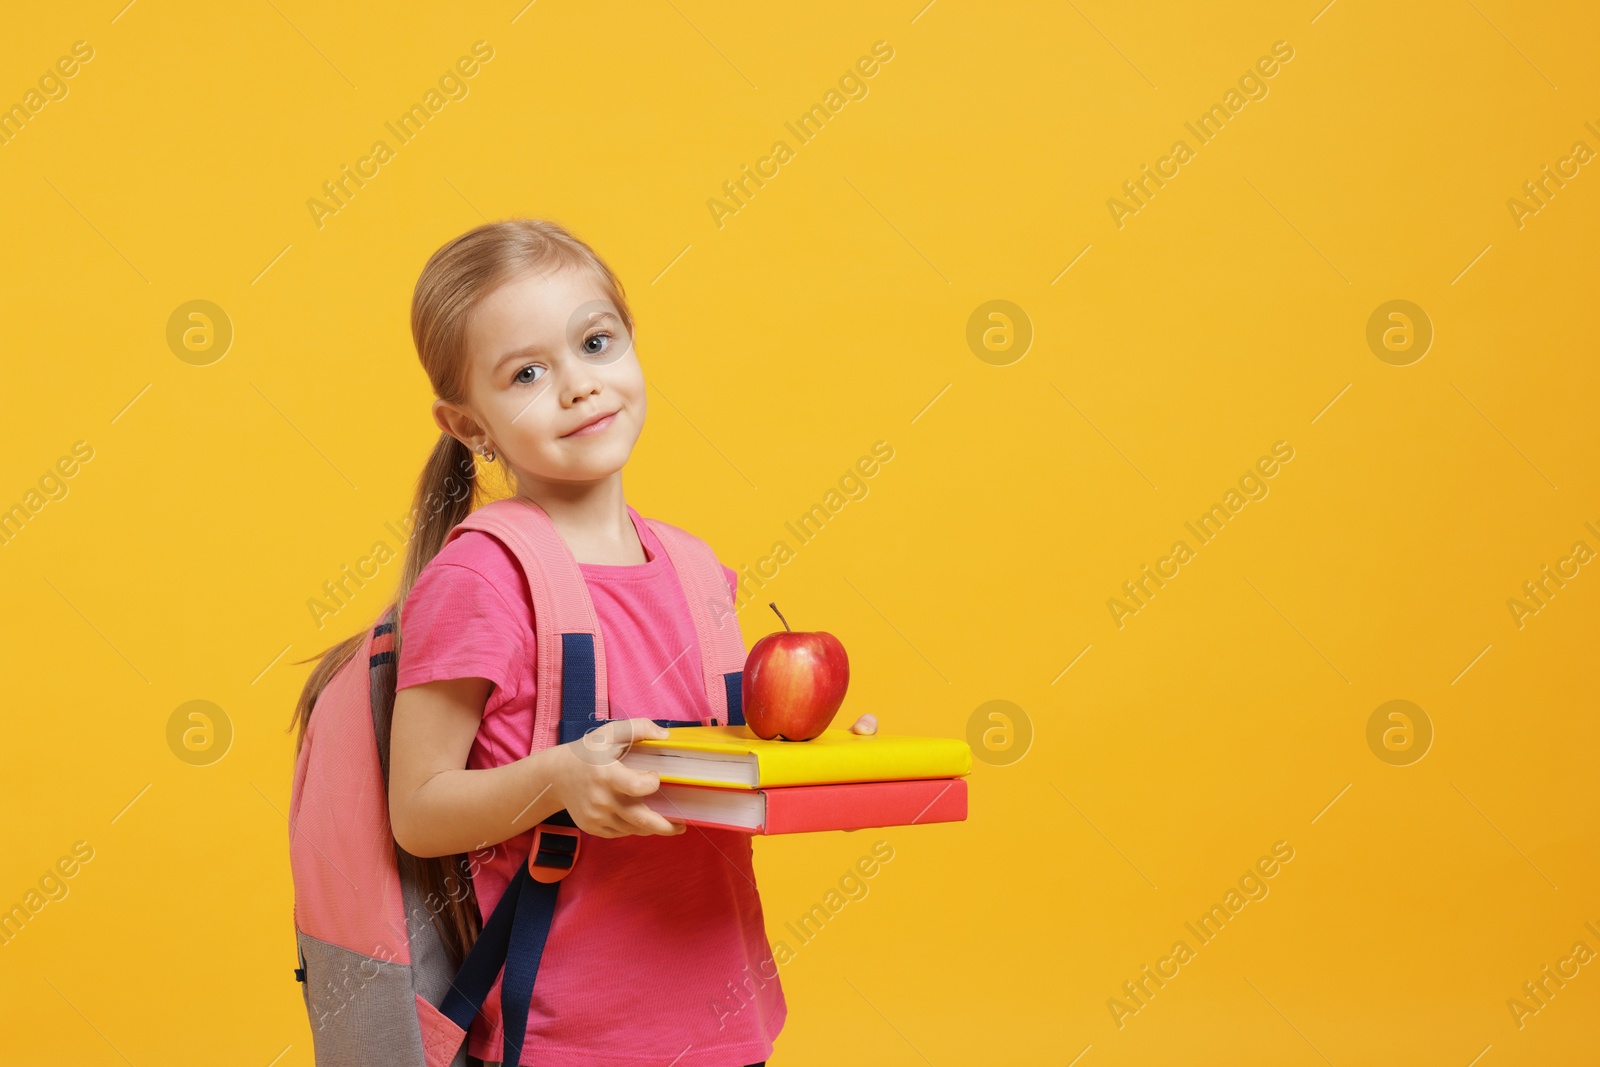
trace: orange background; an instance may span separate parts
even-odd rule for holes
[[[1594,14],[1573,4],[1114,5],[826,4],[783,13],[730,3],[398,5],[380,14],[285,0],[241,7],[113,2],[16,9],[0,38],[0,104],[20,100],[81,39],[94,54],[0,151],[7,414],[0,508],[55,492],[0,549],[9,725],[0,760],[6,834],[0,909],[19,903],[80,840],[94,854],[0,951],[0,1038],[7,1062],[311,1064],[310,1030],[295,982],[285,824],[292,744],[283,729],[310,655],[377,615],[395,582],[395,563],[319,630],[306,602],[399,522],[434,432],[406,321],[412,285],[428,253],[488,217],[550,216],[591,242],[622,276],[634,305],[652,412],[627,476],[630,503],[708,539],[731,566],[753,563],[878,440],[895,455],[741,612],[747,642],[774,628],[763,602],[844,640],[855,671],[842,717],[874,710],[887,730],[976,738],[968,823],[759,841],[758,872],[775,941],[882,838],[895,855],[781,972],[791,1011],[774,1064],[1581,1064],[1600,1037],[1600,975],[1587,965],[1520,1028],[1506,1003],[1581,940],[1600,952],[1594,649],[1600,582],[1590,562],[1520,625],[1506,603],[1581,542],[1600,549],[1593,299],[1600,180],[1586,164],[1522,224],[1507,202],[1582,142],[1600,150]],[[480,39],[494,57],[320,229],[307,204]],[[199,298],[220,307],[234,338],[207,366],[180,360],[166,338],[174,309]],[[1281,840],[1294,854],[1209,945],[1185,931]],[[1294,454],[1208,545],[1185,530],[1281,440]],[[217,705],[233,738],[208,766],[183,762],[167,724],[192,699]],[[806,144],[785,130],[880,40],[894,53]],[[1186,130],[1281,40],[1294,52],[1208,144]],[[1434,332],[1426,353],[1368,347],[1368,318],[1394,299],[1418,306]],[[1433,739],[1418,751],[1368,746],[1368,719],[1392,699],[1420,707]],[[1120,628],[1106,604],[1182,538],[1194,556]],[[1109,1002],[1183,938],[1194,957],[1122,1026]],[[1194,155],[1119,228],[1107,203],[1182,139]],[[707,202],[782,139],[793,156],[720,227]],[[58,483],[46,476],[81,440],[93,454]],[[997,299],[1018,309],[973,331],[973,312]]]

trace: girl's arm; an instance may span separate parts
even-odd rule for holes
[[[624,719],[609,723],[577,741],[541,750],[515,762],[488,769],[465,768],[492,684],[488,679],[466,678],[436,681],[400,690],[395,701],[391,739],[389,805],[395,841],[410,854],[426,858],[462,853],[511,839],[565,807],[579,828],[601,837],[647,834],[675,835],[686,828],[651,811],[640,798],[656,791],[659,777],[627,769],[617,759],[634,739],[668,737],[666,730],[648,719]]]

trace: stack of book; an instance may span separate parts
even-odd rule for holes
[[[967,776],[971,767],[970,747],[958,739],[896,735],[861,735],[833,726],[813,740],[798,742],[759,739],[747,726],[670,727],[668,738],[636,741],[622,758],[624,766],[659,775],[660,790],[644,798],[648,806],[671,821],[765,835],[960,821],[967,816]]]

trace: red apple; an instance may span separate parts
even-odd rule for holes
[[[743,714],[747,725],[759,738],[806,742],[820,735],[830,724],[841,705],[848,686],[849,670],[847,655],[841,642],[829,632],[793,632],[774,603],[770,605],[785,626],[785,631],[772,633],[758,640],[749,653],[742,676]]]

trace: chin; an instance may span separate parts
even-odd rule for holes
[[[632,454],[633,440],[620,441],[606,442],[603,446],[590,448],[580,460],[573,464],[572,474],[575,480],[594,481],[608,476],[621,470]]]

